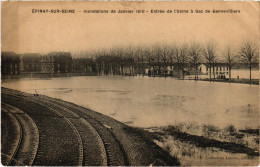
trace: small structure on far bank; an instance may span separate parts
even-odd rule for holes
[[[211,77],[210,76],[210,72],[212,77],[212,78],[216,78],[221,79],[228,78],[229,74],[229,68],[227,64],[223,63],[217,63],[213,65],[215,66],[213,67],[211,67],[207,64],[203,64],[199,65],[198,70],[199,68],[199,72],[203,75],[206,75],[207,78]]]

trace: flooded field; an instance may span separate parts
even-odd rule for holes
[[[214,83],[194,81],[185,81],[169,78],[127,77],[116,76],[88,77],[80,76],[82,77],[75,77],[43,79],[24,79],[8,81],[3,81],[2,86],[23,91],[30,93],[35,93],[35,89],[39,94],[43,94],[75,103],[112,117],[118,120],[129,124],[133,126],[142,127],[164,126],[176,124],[182,122],[194,122],[202,124],[212,124],[220,127],[224,127],[229,124],[242,128],[247,127],[258,128],[259,105],[258,107],[259,100],[258,95],[259,90],[258,85],[250,85],[219,83]]]
[[[231,72],[231,77],[233,78],[237,78],[239,75],[239,78],[243,78],[248,79],[250,74],[249,75],[249,70],[239,69],[232,69]],[[259,70],[255,69],[254,69],[251,71],[252,79],[259,79]]]
[[[259,152],[259,134],[251,134],[239,132],[242,129],[259,129],[259,85],[254,85],[219,83],[214,83],[199,81],[177,80],[173,78],[128,77],[116,76],[82,76],[80,77],[73,77],[42,79],[26,79],[3,81],[1,86],[31,93],[38,93],[72,102],[81,105],[114,118],[129,125],[144,128],[148,131],[160,132],[162,140],[155,140],[155,142],[171,154],[179,158],[182,164],[187,165],[213,165],[217,163],[221,165],[239,165],[258,164],[258,156],[251,156],[246,153],[239,153],[239,150],[221,149],[222,145],[210,146],[198,146],[192,138],[188,140],[181,138],[177,134],[185,133],[198,136],[210,143],[212,139],[223,142],[229,142],[243,146],[254,152]],[[173,132],[166,127],[173,127],[178,130]]]

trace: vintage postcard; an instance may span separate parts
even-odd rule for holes
[[[121,2],[53,2],[49,1],[33,2],[6,1],[1,3],[1,164],[7,166],[211,166],[259,166],[259,161],[259,32],[259,2]]]

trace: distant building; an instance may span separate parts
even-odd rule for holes
[[[11,52],[2,52],[1,55],[1,74],[4,75],[16,75],[20,74],[20,59],[19,55],[15,54],[17,53]]]
[[[67,73],[72,72],[73,67],[73,63],[71,53],[69,52],[53,52],[43,55],[38,54],[34,53],[24,54],[21,55],[22,58],[20,59],[22,60],[21,67],[22,72],[27,73],[40,73],[44,74],[63,73]]]
[[[39,58],[40,55],[36,53],[28,53],[24,54],[21,54],[21,67],[20,65],[21,72],[26,73],[39,73],[41,72],[41,68],[39,60],[40,56]]]
[[[217,63],[213,65],[215,66],[213,67],[215,68],[211,67],[211,74],[212,78],[213,78],[215,74],[215,78],[223,78],[223,77],[227,78],[229,74],[229,66],[228,68],[227,64],[223,63]],[[210,74],[210,68],[208,64],[200,64],[198,68],[200,73],[208,76],[209,78]]]
[[[40,68],[40,72],[42,73],[46,73],[53,74],[54,72],[54,57],[52,56],[48,56],[49,55],[45,56],[40,56],[39,60]]]
[[[49,57],[52,57],[52,60],[54,64],[54,73],[68,73],[73,71],[73,64],[72,57],[70,52],[52,52],[46,55]]]

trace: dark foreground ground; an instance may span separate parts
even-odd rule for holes
[[[1,151],[1,161],[3,165],[20,166],[18,165],[57,166],[111,166],[129,166],[145,166],[149,165],[160,166],[175,166],[180,164],[177,158],[171,156],[154,143],[147,133],[140,129],[130,127],[109,117],[71,103],[56,99],[51,98],[41,95],[35,95],[24,93],[10,89],[2,88],[1,93],[2,97],[1,104],[1,134],[2,138],[1,143],[2,144]]]

